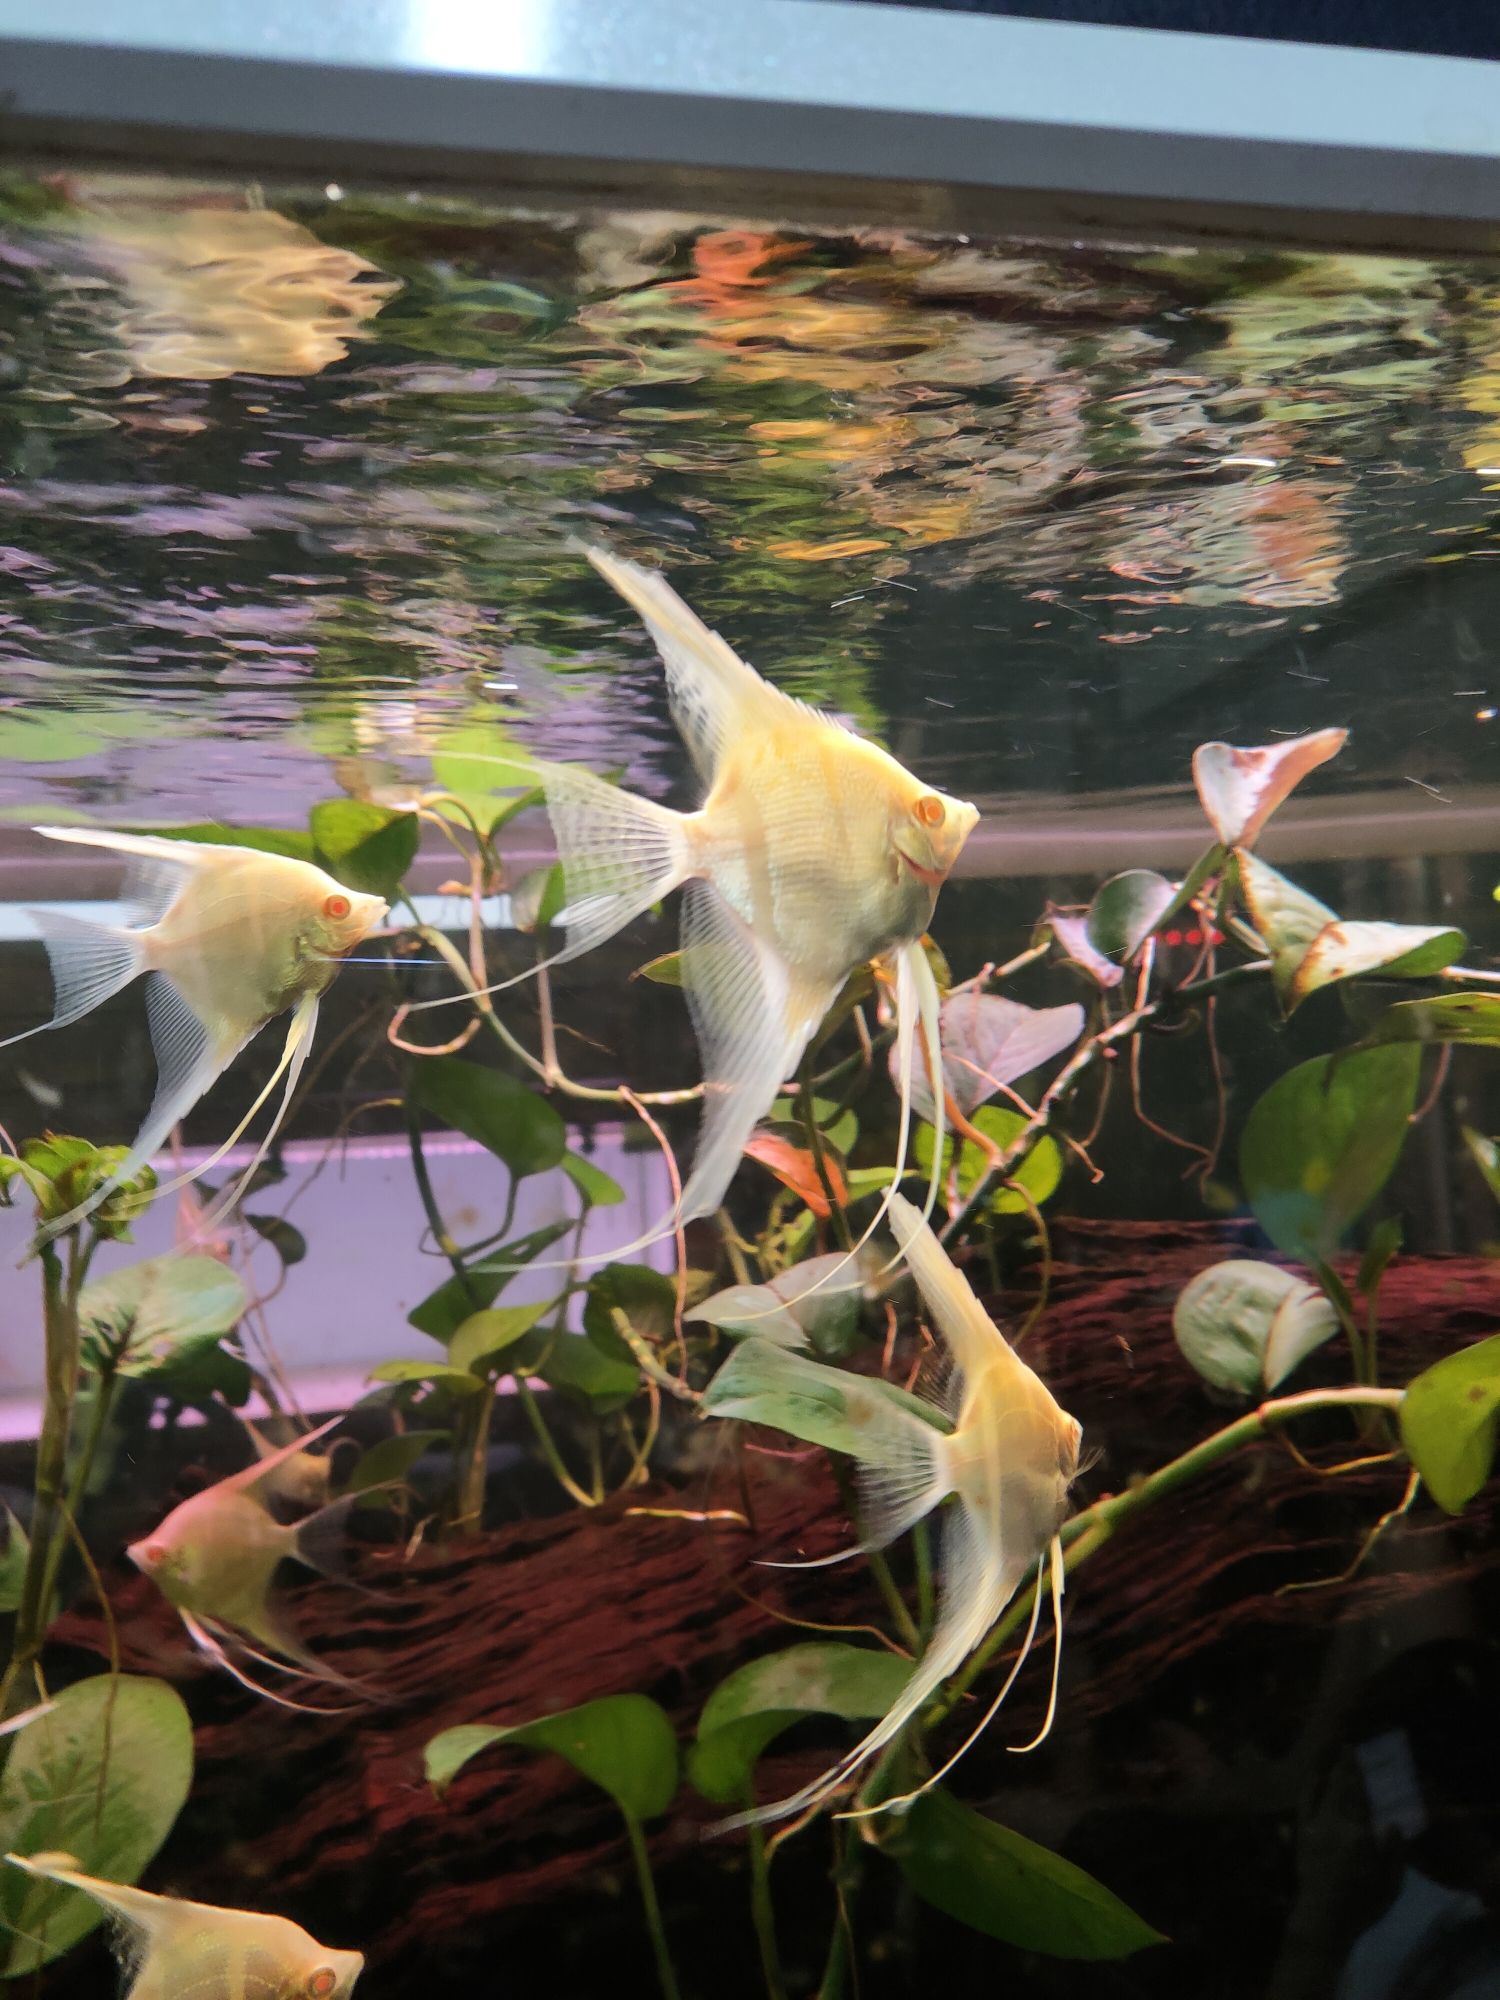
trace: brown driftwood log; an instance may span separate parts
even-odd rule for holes
[[[496,1974],[499,1952],[515,1977],[548,1977],[553,1992],[587,1991],[622,1949],[645,1971],[616,1816],[605,1799],[554,1757],[501,1749],[475,1761],[439,1802],[422,1780],[423,1744],[457,1722],[516,1722],[608,1693],[643,1690],[663,1701],[686,1738],[711,1687],[745,1660],[813,1635],[787,1618],[837,1625],[879,1620],[881,1606],[862,1563],[801,1574],[756,1567],[755,1557],[824,1554],[847,1539],[847,1523],[821,1454],[751,1451],[739,1461],[613,1500],[420,1551],[408,1565],[374,1552],[359,1567],[381,1603],[315,1583],[296,1593],[295,1623],[316,1654],[381,1690],[382,1701],[333,1715],[286,1714],[254,1699],[197,1658],[149,1583],[114,1566],[106,1575],[126,1668],[162,1673],[180,1685],[195,1712],[199,1766],[193,1797],[151,1881],[208,1900],[272,1901],[337,1942],[358,1942],[384,1970],[373,1994],[407,1992],[437,1967],[463,1981]],[[1452,1523],[1422,1497],[1352,1576],[1339,1580],[1378,1516],[1401,1497],[1405,1468],[1385,1464],[1322,1478],[1279,1442],[1250,1449],[1130,1525],[1078,1572],[1070,1588],[1062,1716],[1049,1748],[1023,1767],[1002,1752],[1037,1720],[1047,1675],[1038,1665],[1017,1690],[1016,1715],[963,1768],[959,1790],[1040,1839],[1069,1844],[1131,1897],[1132,1857],[1089,1846],[1099,1814],[1169,1794],[1183,1823],[1209,1810],[1271,1811],[1297,1787],[1346,1700],[1324,1672],[1346,1630],[1390,1654],[1419,1636],[1463,1631],[1474,1585],[1491,1586],[1500,1555],[1486,1508]],[[1080,1485],[1083,1502],[1165,1462],[1227,1421],[1182,1360],[1170,1331],[1172,1300],[1195,1270],[1238,1249],[1232,1229],[1082,1222],[1058,1229],[1051,1305],[1026,1352],[1103,1456]],[[1500,1265],[1470,1258],[1398,1259],[1382,1292],[1382,1378],[1399,1384],[1450,1349],[1500,1327]],[[746,1962],[720,1983],[724,1994],[756,1991],[743,1914],[719,1918],[713,1885],[739,1863],[734,1845],[701,1840],[713,1812],[686,1792],[652,1837],[669,1916],[704,1945]],[[1141,1901],[1188,1948],[1191,1930],[1220,1920],[1147,1881]],[[1325,1466],[1357,1454],[1348,1422],[1311,1421],[1296,1442]],[[822,1765],[826,1747],[766,1757],[763,1782],[781,1792]],[[748,1492],[753,1527],[633,1514],[631,1509],[737,1507]],[[827,1837],[809,1834],[796,1895],[826,1895]],[[57,1634],[76,1648],[104,1649],[98,1614],[82,1609]],[[1297,1381],[1339,1378],[1343,1356],[1328,1353]],[[578,1940],[590,1928],[616,1943],[591,1957]]]

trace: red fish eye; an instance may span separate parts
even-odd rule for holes
[[[307,1980],[305,1990],[311,2000],[328,2000],[328,1996],[332,1995],[337,1985],[337,1974],[333,1968],[325,1966],[314,1971]]]
[[[945,818],[945,808],[941,799],[935,794],[927,794],[918,799],[913,809],[914,815],[920,823],[929,828],[935,828],[941,825]]]
[[[333,894],[324,899],[323,910],[325,917],[337,921],[345,919],[350,915],[352,907],[350,899],[342,894]],[[319,1991],[328,1992],[332,1990],[330,1986]]]
[[[154,1567],[163,1562],[167,1554],[167,1547],[163,1542],[153,1540],[145,1543],[142,1549],[143,1558],[148,1565]]]

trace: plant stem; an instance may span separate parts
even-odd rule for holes
[[[518,1397],[535,1434],[549,1468],[562,1487],[579,1505],[591,1507],[598,1504],[598,1497],[591,1494],[572,1478],[541,1413],[535,1394],[522,1374],[518,1373],[513,1376]]]
[[[69,1235],[66,1272],[53,1241],[41,1247],[45,1357],[45,1400],[38,1449],[30,1543],[10,1662],[0,1686],[0,1720],[29,1706],[41,1686],[36,1669],[51,1613],[51,1591],[61,1550],[58,1519],[65,1500],[68,1446],[78,1375],[79,1344],[76,1300],[81,1281],[77,1235]]]
[[[1025,1126],[1005,1148],[994,1155],[940,1235],[942,1244],[950,1244],[984,1199],[994,1178],[1009,1178],[1030,1153],[1081,1076],[1115,1045],[1136,1035],[1147,1021],[1174,1013],[1181,1004],[1212,994],[1233,983],[1270,974],[1271,960],[1260,958],[1169,991],[1157,1000],[1135,1008],[1082,1043],[1045,1092]]]
[[[1240,1448],[1269,1435],[1275,1428],[1301,1415],[1325,1409],[1398,1409],[1405,1391],[1363,1386],[1310,1391],[1268,1401],[1116,1495],[1104,1497],[1069,1520],[1060,1532],[1066,1545],[1066,1565],[1069,1575],[1109,1540],[1123,1522],[1222,1462]],[[1034,1584],[1019,1594],[941,1698],[940,1714],[949,1714],[1012,1633],[1029,1615]]]
[[[934,1576],[930,1527],[928,1520],[924,1518],[914,1525],[912,1537],[916,1579],[919,1629],[924,1650],[930,1638],[934,1620],[935,1607]]]
[[[640,1823],[633,1814],[621,1808],[635,1865],[645,1917],[652,1944],[658,1977],[664,2000],[680,2000],[680,1992],[667,1947],[655,1885],[648,1854]]]
[[[852,1932],[850,1906],[859,1888],[864,1846],[851,1825],[838,1832],[834,1878],[837,1901],[836,1917],[823,1972],[815,2000],[842,2000],[851,1958]]]
[[[763,1976],[768,2000],[785,2000],[785,1985],[779,1957],[764,1831],[759,1823],[752,1821],[748,1830],[748,1846],[751,1876],[751,1905]],[[746,1805],[753,1805],[753,1799],[746,1797]]]

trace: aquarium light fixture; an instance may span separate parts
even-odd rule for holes
[[[1211,229],[1309,239],[1487,247],[1500,213],[1500,97],[1494,64],[1463,58],[823,0],[509,0],[391,0],[365,7],[308,7],[303,0],[53,0],[0,0],[1,144],[74,162],[104,156],[310,174],[336,198],[373,178],[449,178],[512,193],[520,185],[580,191],[595,205],[634,190],[658,207],[772,203],[803,214],[823,205],[893,220],[962,227],[964,190],[1006,197],[996,223],[1119,233]]]

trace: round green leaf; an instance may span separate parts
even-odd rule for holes
[[[1312,1263],[1329,1257],[1353,1222],[1386,1183],[1400,1153],[1416,1098],[1421,1052],[1415,1044],[1395,1044],[1312,1059],[1277,1079],[1252,1108],[1241,1142],[1240,1169],[1246,1195],[1265,1232],[1279,1249]]]
[[[678,1746],[671,1722],[659,1704],[641,1694],[608,1696],[507,1729],[468,1724],[441,1733],[426,1745],[425,1766],[428,1782],[441,1793],[471,1757],[492,1746],[507,1742],[556,1753],[611,1796],[628,1819],[645,1820],[664,1812],[676,1791],[678,1776]]]
[[[455,1367],[483,1373],[486,1365],[525,1335],[557,1302],[554,1298],[521,1306],[488,1308],[474,1313],[462,1322],[449,1342],[449,1362]]]
[[[862,1459],[869,1456],[883,1463],[891,1425],[915,1416],[943,1431],[951,1426],[942,1412],[891,1383],[837,1369],[757,1338],[747,1338],[737,1347],[706,1388],[701,1406],[705,1414],[769,1425],[806,1441]]]
[[[1151,870],[1131,869],[1109,879],[1096,891],[1085,920],[1089,939],[1097,951],[1113,959],[1129,960],[1152,932],[1176,899],[1177,890],[1170,881]]]
[[[1450,1514],[1459,1514],[1489,1478],[1495,1448],[1497,1415],[1500,1411],[1500,1334],[1444,1357],[1411,1383],[1399,1409],[1402,1439],[1410,1459],[1439,1504]]]
[[[734,1672],[712,1692],[700,1716],[697,1739],[688,1754],[688,1775],[696,1790],[717,1803],[730,1803],[747,1797],[754,1765],[770,1740],[808,1713],[826,1713],[854,1721],[884,1716],[901,1694],[912,1671],[910,1661],[890,1653],[831,1641],[799,1645],[750,1663]]]
[[[881,1845],[894,1857],[912,1887],[922,1899],[980,1932],[1025,1950],[1073,1960],[1114,1960],[1166,1939],[1103,1885],[1066,1859],[965,1807],[939,1787],[922,1794]]]
[[[1038,1207],[1054,1193],[1063,1174],[1063,1158],[1055,1141],[1044,1132],[1007,1181],[995,1183],[985,1204],[990,1214],[1028,1213],[1028,1204],[1018,1189],[1024,1189]],[[1003,1151],[1023,1132],[1027,1121],[1016,1111],[993,1105],[983,1105],[969,1122]],[[964,1202],[982,1175],[989,1170],[989,1157],[983,1148],[966,1138],[959,1155],[958,1192],[960,1203]],[[916,1128],[913,1150],[922,1176],[930,1174],[933,1152],[934,1129],[924,1122]],[[944,1137],[944,1185],[952,1166],[952,1138]]]
[[[585,1156],[570,1150],[564,1154],[561,1162],[562,1170],[578,1189],[586,1206],[615,1206],[625,1201],[625,1191],[616,1181]]]
[[[462,1394],[474,1394],[489,1387],[483,1379],[466,1368],[444,1363],[413,1359],[393,1359],[380,1364],[370,1372],[368,1380],[392,1384],[419,1383],[439,1385]]]
[[[133,1885],[160,1847],[187,1797],[194,1765],[191,1724],[180,1697],[162,1681],[144,1677],[100,1675],[75,1683],[58,1694],[54,1707],[15,1736],[0,1784],[0,1853],[62,1851],[75,1856],[83,1872]],[[0,1930],[10,1941],[4,1976],[27,1974],[67,1950],[100,1922],[106,1913],[90,1896],[8,1869],[0,1869]]]
[[[235,1326],[247,1307],[247,1295],[240,1277],[227,1265],[206,1255],[166,1256],[140,1261],[86,1283],[79,1296],[80,1327],[112,1345],[125,1340],[122,1373],[145,1374],[170,1361],[181,1344],[220,1336]]]
[[[363,801],[339,799],[318,804],[310,814],[310,828],[320,862],[337,880],[354,889],[392,899],[416,855],[420,829],[415,813],[401,813]]]
[[[458,1057],[438,1057],[421,1060],[416,1070],[415,1092],[418,1103],[446,1126],[470,1138],[500,1158],[518,1179],[551,1170],[562,1162],[566,1149],[566,1125],[551,1104],[513,1077]]]
[[[1489,991],[1445,993],[1393,1005],[1374,1027],[1373,1039],[1382,1042],[1405,1040],[1491,1046],[1500,1046],[1500,993]]]

